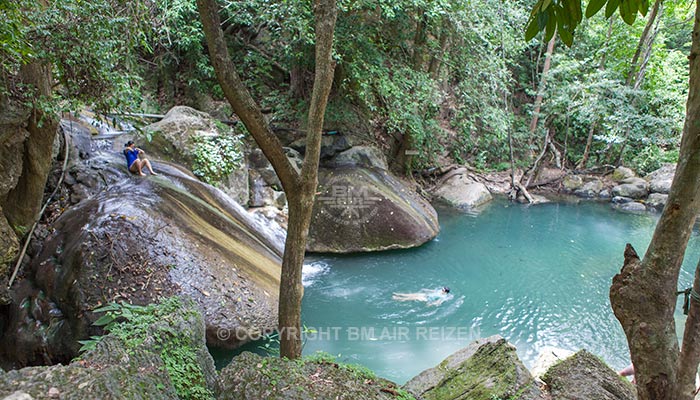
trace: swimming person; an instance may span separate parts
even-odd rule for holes
[[[449,298],[450,291],[449,286],[437,289],[422,289],[418,292],[414,293],[393,293],[392,299],[398,301],[419,301],[426,302],[430,306],[436,306],[441,304]]]
[[[127,166],[130,172],[142,176],[146,175],[141,171],[144,166],[148,169],[151,175],[157,175],[153,170],[151,164],[149,160],[145,158],[140,159],[138,155],[144,154],[144,151],[136,147],[133,141],[129,140],[125,145],[124,154],[126,158],[127,162]]]

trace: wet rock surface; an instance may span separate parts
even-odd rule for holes
[[[282,244],[267,229],[263,221],[254,218],[219,190],[198,181],[176,166],[156,161],[154,167],[160,175],[140,177],[127,173],[123,158],[119,153],[97,151],[92,159],[73,161],[66,182],[69,193],[80,193],[77,204],[57,217],[44,243],[15,284],[13,297],[0,347],[0,359],[4,366],[23,366],[70,360],[76,353],[78,340],[100,331],[91,325],[97,317],[91,309],[114,300],[146,305],[163,296],[185,295],[193,298],[204,313],[208,344],[227,347],[236,347],[261,331],[276,328],[277,298]]]
[[[343,253],[394,249],[416,247],[435,237],[439,231],[437,214],[433,207],[413,190],[384,170],[353,167],[331,169],[320,168],[318,192],[314,206],[307,246],[307,251]]]

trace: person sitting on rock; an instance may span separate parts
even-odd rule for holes
[[[398,301],[421,301],[425,302],[430,306],[436,306],[441,304],[449,298],[450,291],[449,286],[437,289],[422,289],[418,292],[414,293],[393,293],[392,299]]]
[[[144,154],[144,151],[136,147],[133,141],[129,140],[125,145],[124,154],[126,158],[127,162],[127,166],[130,172],[137,174],[141,176],[145,176],[141,169],[145,166],[147,168],[151,175],[157,175],[153,170],[151,164],[149,160],[145,158],[140,158],[139,155]]]

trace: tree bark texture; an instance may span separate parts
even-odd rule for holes
[[[533,110],[533,114],[529,129],[531,134],[534,134],[537,127],[545,87],[547,75],[551,65],[551,59],[554,48],[556,36],[556,31],[555,33],[548,43],[546,53],[545,59],[536,97]]]
[[[700,332],[700,300],[697,295],[700,294],[700,261],[696,266],[691,295],[689,299],[690,305],[685,327],[678,367],[678,386],[680,394],[679,400],[690,400],[695,396],[691,393],[695,392],[695,377],[697,370],[698,363],[700,363],[700,335],[697,334]]]
[[[296,172],[287,158],[279,141],[266,122],[259,108],[241,81],[230,58],[221,27],[216,0],[197,0],[211,59],[220,84],[234,111],[242,121],[272,165],[280,180],[287,196],[289,207],[289,222],[282,265],[278,314],[280,337],[280,357],[297,358],[301,356],[301,302],[303,295],[301,273],[316,187],[324,116],[328,98],[332,85],[335,65],[332,59],[332,49],[337,10],[335,0],[314,0],[316,47],[316,63],[315,76],[308,119],[307,144],[304,162],[300,173]]]
[[[643,49],[652,47],[653,39],[656,35],[652,35],[652,28],[655,25],[657,16],[659,13],[663,0],[656,0],[649,15],[647,22],[640,38],[634,55],[631,62],[630,69],[627,76],[626,85],[628,86],[632,86],[632,82],[637,79],[637,73],[640,68],[640,56],[642,55]]]
[[[21,227],[28,229],[34,222],[41,207],[45,186],[52,162],[51,157],[52,147],[58,128],[58,121],[55,115],[49,114],[34,106],[28,121],[27,128],[29,135],[24,145],[22,165],[22,172],[16,185],[7,195],[2,205],[3,210],[9,223],[16,228]],[[35,91],[35,99],[50,98],[52,91],[51,66],[36,61],[23,66],[20,72],[21,80]]]
[[[696,9],[690,58],[690,87],[686,110],[686,116],[678,164],[667,202],[643,260],[640,259],[629,244],[625,251],[625,261],[620,273],[614,277],[610,292],[612,308],[626,335],[636,373],[638,395],[640,400],[674,400],[687,398],[687,393],[680,392],[688,385],[678,373],[679,351],[674,320],[678,277],[684,254],[700,205],[700,59],[700,3],[696,3]]]

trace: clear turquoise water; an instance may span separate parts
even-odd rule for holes
[[[474,339],[499,334],[517,346],[520,357],[530,368],[543,346],[553,346],[570,350],[586,349],[601,357],[616,369],[630,363],[624,335],[610,308],[608,294],[611,281],[622,265],[624,245],[629,241],[642,255],[649,243],[657,218],[652,215],[632,215],[614,211],[606,204],[547,204],[528,207],[496,201],[479,215],[468,215],[446,210],[440,210],[441,233],[435,240],[417,249],[346,256],[316,256],[308,258],[304,273],[305,293],[302,318],[305,324],[318,332],[308,336],[304,349],[306,354],[320,350],[339,356],[340,360],[364,365],[384,377],[402,383],[423,370],[433,366]],[[449,285],[452,297],[440,306],[432,307],[420,302],[399,302],[392,300],[392,292],[410,292]],[[694,267],[700,254],[700,242],[694,233],[679,284],[683,289],[690,284]],[[682,333],[683,315],[677,312],[677,323]]]

